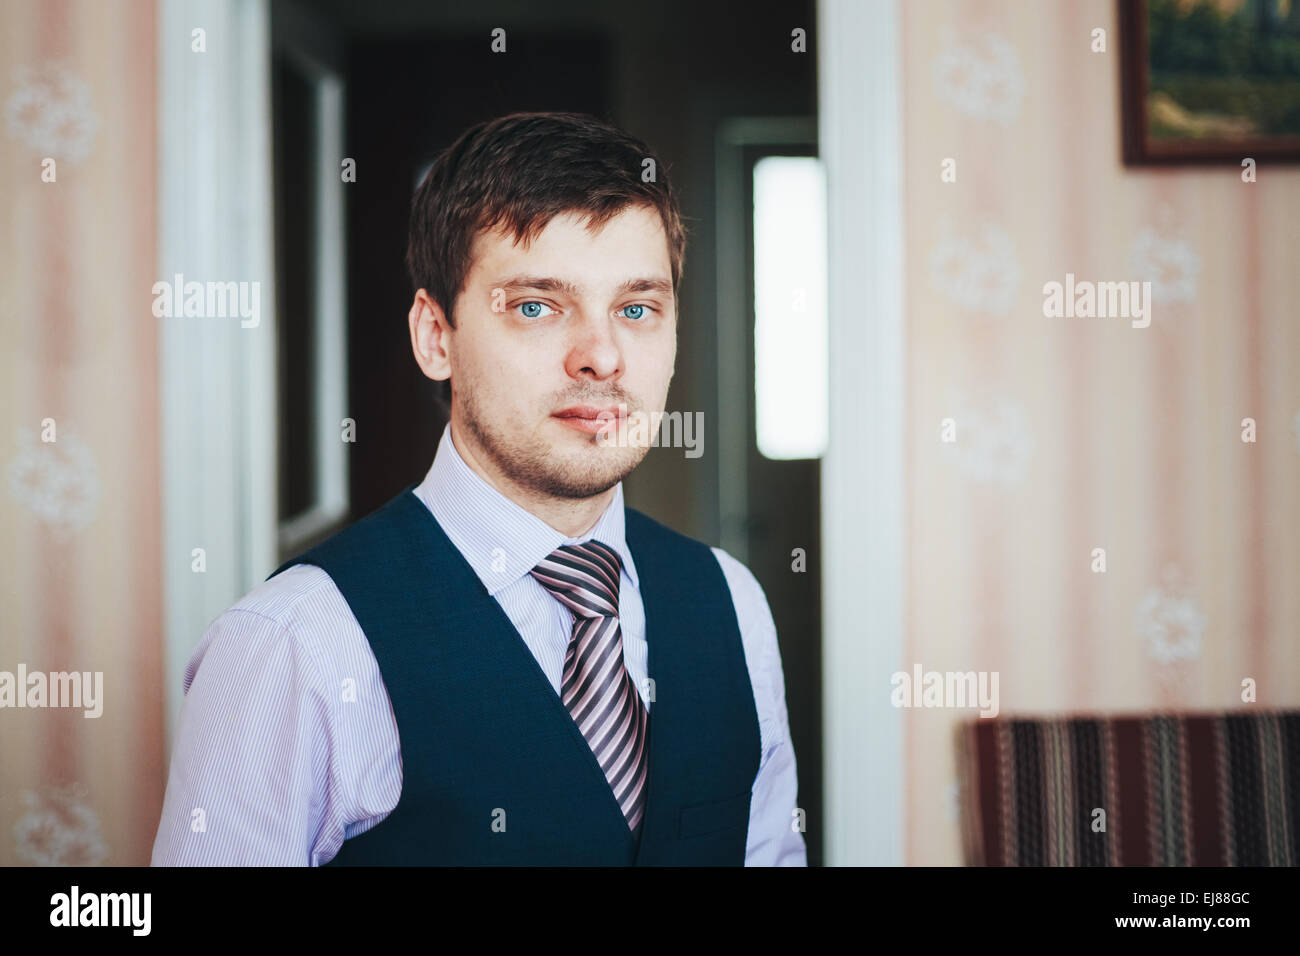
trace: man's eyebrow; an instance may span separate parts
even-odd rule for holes
[[[508,292],[535,291],[564,294],[576,298],[581,296],[582,290],[580,286],[569,281],[553,277],[518,275],[503,280],[494,286]],[[616,296],[631,293],[659,293],[673,295],[673,287],[671,281],[661,278],[635,278],[625,281],[616,291]]]
[[[617,294],[655,292],[667,295],[672,295],[674,290],[671,281],[661,278],[637,278],[628,280],[619,287]]]

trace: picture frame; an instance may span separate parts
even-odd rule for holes
[[[1247,157],[1259,162],[1300,162],[1300,0],[1117,0],[1120,41],[1122,150],[1125,165],[1241,165]]]

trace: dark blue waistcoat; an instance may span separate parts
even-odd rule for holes
[[[725,576],[708,547],[671,530],[633,509],[625,508],[625,535],[639,575],[654,693],[649,712],[647,805],[640,833],[634,838],[590,747],[509,619],[421,501],[409,489],[380,509],[278,569],[276,574],[297,563],[317,565],[328,573],[352,609],[374,652],[396,719],[402,758],[402,788],[396,809],[371,830],[345,841],[331,865],[743,865],[752,786],[760,761],[760,729],[736,615]]]

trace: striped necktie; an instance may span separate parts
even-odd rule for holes
[[[573,629],[565,657],[560,697],[584,736],[610,784],[631,830],[636,833],[644,814],[647,773],[647,710],[624,664],[618,607],[621,561],[614,549],[594,539],[578,545],[561,545],[529,573],[573,613]]]

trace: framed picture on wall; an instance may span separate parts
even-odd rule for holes
[[[1247,156],[1258,161],[1300,162],[1300,0],[1119,0],[1123,159],[1127,165],[1241,163]]]

